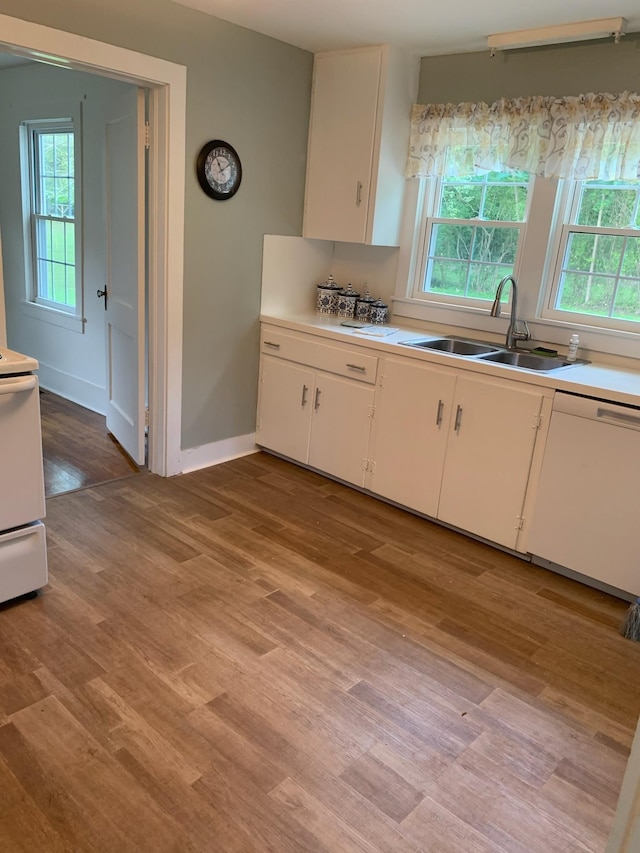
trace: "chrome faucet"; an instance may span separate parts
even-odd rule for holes
[[[517,328],[518,323],[517,312],[517,287],[516,280],[513,275],[507,275],[499,283],[490,313],[492,317],[501,317],[501,306],[500,301],[503,289],[507,282],[511,282],[512,290],[510,319],[506,335],[506,345],[507,349],[515,349],[517,341],[521,340],[525,341],[531,338],[530,330],[525,320],[520,321],[523,325],[524,329],[520,332]]]

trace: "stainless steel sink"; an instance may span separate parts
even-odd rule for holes
[[[470,356],[474,356],[491,353],[495,353],[498,348],[493,345],[463,339],[453,338],[443,338],[439,339],[426,340],[422,339],[401,342],[405,345],[444,352],[459,355]]]
[[[547,372],[556,370],[560,368],[568,367],[587,362],[581,361],[576,361],[572,362],[560,357],[549,357],[521,351],[500,351],[481,356],[481,360],[537,371]]]

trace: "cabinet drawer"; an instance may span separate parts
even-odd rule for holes
[[[261,335],[261,353],[278,357],[367,383],[374,384],[376,380],[378,358],[363,352],[356,348],[351,349],[324,343],[264,328]]]
[[[0,603],[38,589],[46,585],[48,579],[45,528],[40,521],[21,528],[0,534]]]

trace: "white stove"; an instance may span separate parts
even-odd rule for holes
[[[38,364],[37,360],[29,356],[4,348],[0,348],[0,375],[28,373],[38,369]]]
[[[0,603],[28,594],[33,594],[47,583],[47,561],[45,528],[41,520],[45,514],[45,504],[38,379],[34,372],[39,366],[35,359],[4,348],[0,348],[0,490],[7,499],[0,501]]]

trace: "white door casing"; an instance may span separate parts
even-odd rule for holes
[[[2,254],[2,248],[1,237],[0,240],[0,346],[6,347],[7,343],[6,330],[6,319],[4,293],[3,273]]]
[[[35,59],[45,58],[48,63],[110,77],[149,89],[150,124],[148,237],[149,329],[149,398],[150,424],[148,465],[152,472],[167,476],[181,472],[182,345],[186,98],[186,68],[181,65],[81,36],[0,14],[0,48],[16,54]]]
[[[144,285],[145,281],[144,162],[144,92],[138,88],[119,97],[114,115],[107,121],[105,131],[107,255],[106,309],[107,405],[106,420],[108,429],[137,464],[145,464],[144,429]]]

